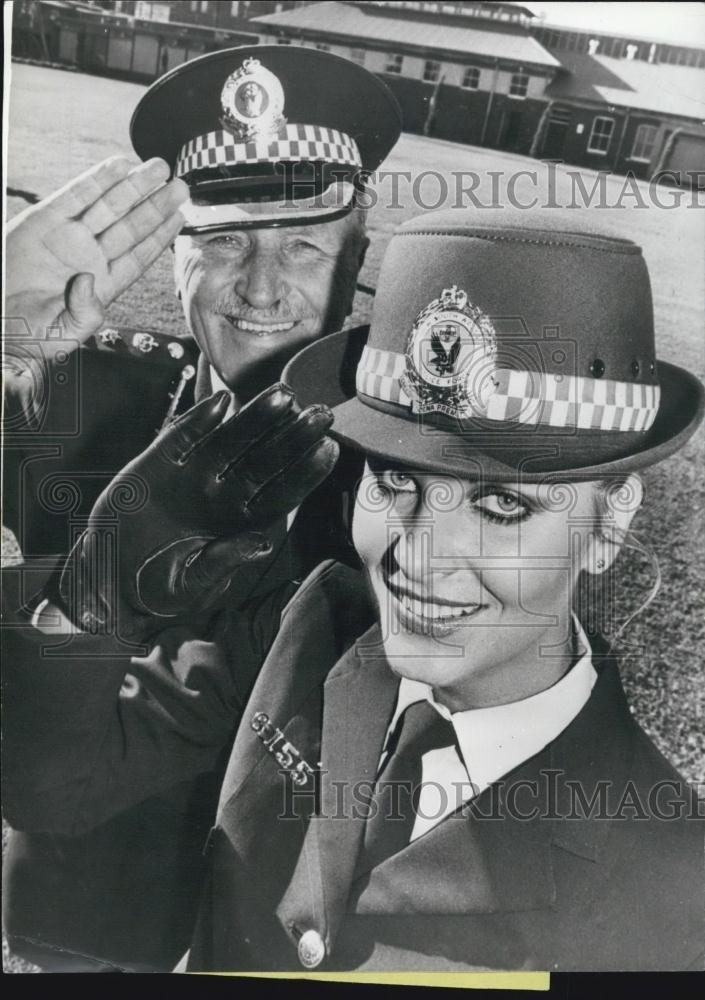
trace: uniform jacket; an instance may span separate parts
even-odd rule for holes
[[[454,971],[473,968],[556,970],[661,970],[700,967],[705,943],[705,874],[703,870],[703,821],[691,792],[630,716],[614,661],[596,652],[593,659],[600,674],[587,705],[556,740],[470,803],[370,872],[355,871],[364,825],[355,791],[373,780],[399,685],[384,659],[377,624],[349,647],[349,635],[362,595],[352,572],[330,564],[321,568],[291,603],[244,713],[220,796],[217,822],[209,840],[210,873],[189,963],[193,969],[297,969],[297,942],[306,931],[316,930],[326,947],[323,969]],[[316,795],[293,794],[291,777],[272,755],[282,743],[268,745],[255,730],[262,711],[305,761],[319,766]]]
[[[83,655],[68,659],[66,670],[11,674],[6,751],[24,756],[24,774],[5,794],[13,823],[23,828],[80,835],[190,775],[213,773],[219,758],[228,758],[216,818],[205,849],[206,879],[191,949],[190,968],[212,970],[290,970],[299,968],[298,943],[308,930],[319,934],[327,952],[320,969],[455,971],[471,969],[648,970],[699,968],[703,946],[702,824],[691,792],[630,716],[614,661],[594,651],[599,676],[587,705],[555,741],[466,806],[369,873],[356,870],[365,817],[356,793],[374,778],[398,683],[385,661],[366,590],[356,572],[331,562],[321,565],[281,613],[285,592],[259,604],[256,615],[228,614],[208,635],[186,627],[165,631],[148,656],[127,661],[90,636],[79,637]],[[138,678],[143,692],[126,699],[117,694],[127,666]],[[295,786],[291,775],[302,761],[316,774],[305,786]],[[29,714],[44,739],[40,749],[27,738]]]
[[[153,332],[125,328],[104,330],[88,344],[47,361],[39,343],[11,341],[5,391],[5,442],[4,523],[12,530],[24,555],[23,564],[4,571],[3,606],[6,625],[13,622],[16,610],[30,607],[48,586],[65,553],[77,538],[96,498],[117,471],[150,443],[170,415],[178,415],[211,390],[208,368],[192,344]],[[108,821],[69,832],[58,819],[45,830],[16,819],[3,869],[5,924],[13,950],[46,969],[73,971],[98,968],[170,969],[188,945],[203,868],[202,845],[213,819],[226,756],[193,773],[192,769],[125,809],[111,810]],[[338,472],[301,507],[292,532],[278,531],[273,559],[241,571],[232,587],[239,601],[258,606],[266,594],[282,590],[289,593],[324,556],[351,559],[351,550],[341,523],[342,479]],[[37,644],[26,638],[26,614],[23,628],[3,631],[4,663],[14,660],[39,678],[46,663],[36,668]],[[11,741],[6,741],[6,791],[27,773],[27,759],[12,760]],[[259,665],[238,654],[248,664],[240,670],[240,708]],[[41,751],[47,747],[31,719],[18,709]],[[46,776],[39,794],[50,804],[50,767],[45,760]],[[224,740],[232,739],[237,711],[229,716]],[[15,686],[10,670],[4,680],[7,697]],[[116,662],[129,665],[129,651],[121,650]],[[73,654],[71,645],[61,653],[65,664]],[[54,690],[46,676],[47,693]]]

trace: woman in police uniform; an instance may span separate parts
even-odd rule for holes
[[[334,437],[367,455],[353,522],[353,537],[367,580],[331,563],[321,566],[291,602],[245,711],[221,794],[217,824],[209,840],[211,874],[189,963],[192,969],[268,968],[375,969],[682,969],[699,965],[703,948],[702,830],[692,792],[633,720],[605,640],[589,640],[572,609],[579,576],[609,571],[643,496],[637,470],[670,454],[692,434],[703,414],[703,387],[684,370],[655,360],[649,277],[638,246],[594,232],[558,230],[550,218],[477,223],[475,215],[454,212],[424,216],[397,231],[383,263],[369,341],[364,347],[343,333],[301,351],[284,374],[303,404],[322,399],[335,407]]]
[[[353,519],[353,537],[365,573],[330,562],[322,564],[291,599],[291,586],[252,607],[156,631],[149,656],[129,658],[110,647],[110,636],[74,636],[82,655],[60,665],[45,656],[10,672],[6,701],[6,749],[22,759],[22,776],[4,797],[17,827],[78,834],[182,779],[217,771],[220,756],[228,758],[217,815],[204,852],[207,874],[189,959],[193,970],[687,969],[703,963],[702,825],[693,794],[632,718],[605,641],[587,636],[572,607],[579,577],[604,575],[619,552],[642,496],[637,470],[672,453],[691,436],[703,416],[705,391],[687,371],[656,360],[648,276],[639,246],[600,233],[557,229],[550,216],[477,222],[474,213],[429,214],[402,227],[392,239],[382,266],[369,341],[352,332],[327,337],[298,354],[284,374],[304,406],[321,400],[335,407],[334,436],[367,458]],[[127,669],[139,682],[130,698],[117,694]]]

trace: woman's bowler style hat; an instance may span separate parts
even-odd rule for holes
[[[369,338],[364,344],[356,331],[334,334],[305,348],[288,365],[283,376],[304,406],[319,400],[336,408],[332,433],[339,441],[378,458],[422,470],[534,482],[545,479],[595,479],[648,466],[677,451],[694,432],[705,410],[705,390],[698,380],[679,366],[656,360],[650,282],[640,247],[632,242],[597,232],[585,225],[568,229],[548,213],[499,213],[489,221],[478,211],[453,210],[424,215],[400,227],[391,239],[381,267]]]

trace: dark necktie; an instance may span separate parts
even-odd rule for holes
[[[422,756],[430,750],[457,745],[453,724],[444,719],[427,700],[412,703],[402,714],[388,744],[388,756],[375,786],[357,872],[367,871],[402,849],[409,843],[415,822],[422,781]]]

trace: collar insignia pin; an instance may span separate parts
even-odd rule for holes
[[[144,332],[138,332],[133,337],[132,344],[143,353],[148,353],[158,346],[158,342],[151,334]]]
[[[455,418],[481,417],[486,413],[488,400],[497,387],[495,373],[497,366],[496,334],[490,318],[470,302],[467,292],[454,285],[446,289],[419,313],[410,334],[405,355],[405,371],[401,377],[402,386],[411,400],[413,413],[439,412]]]

